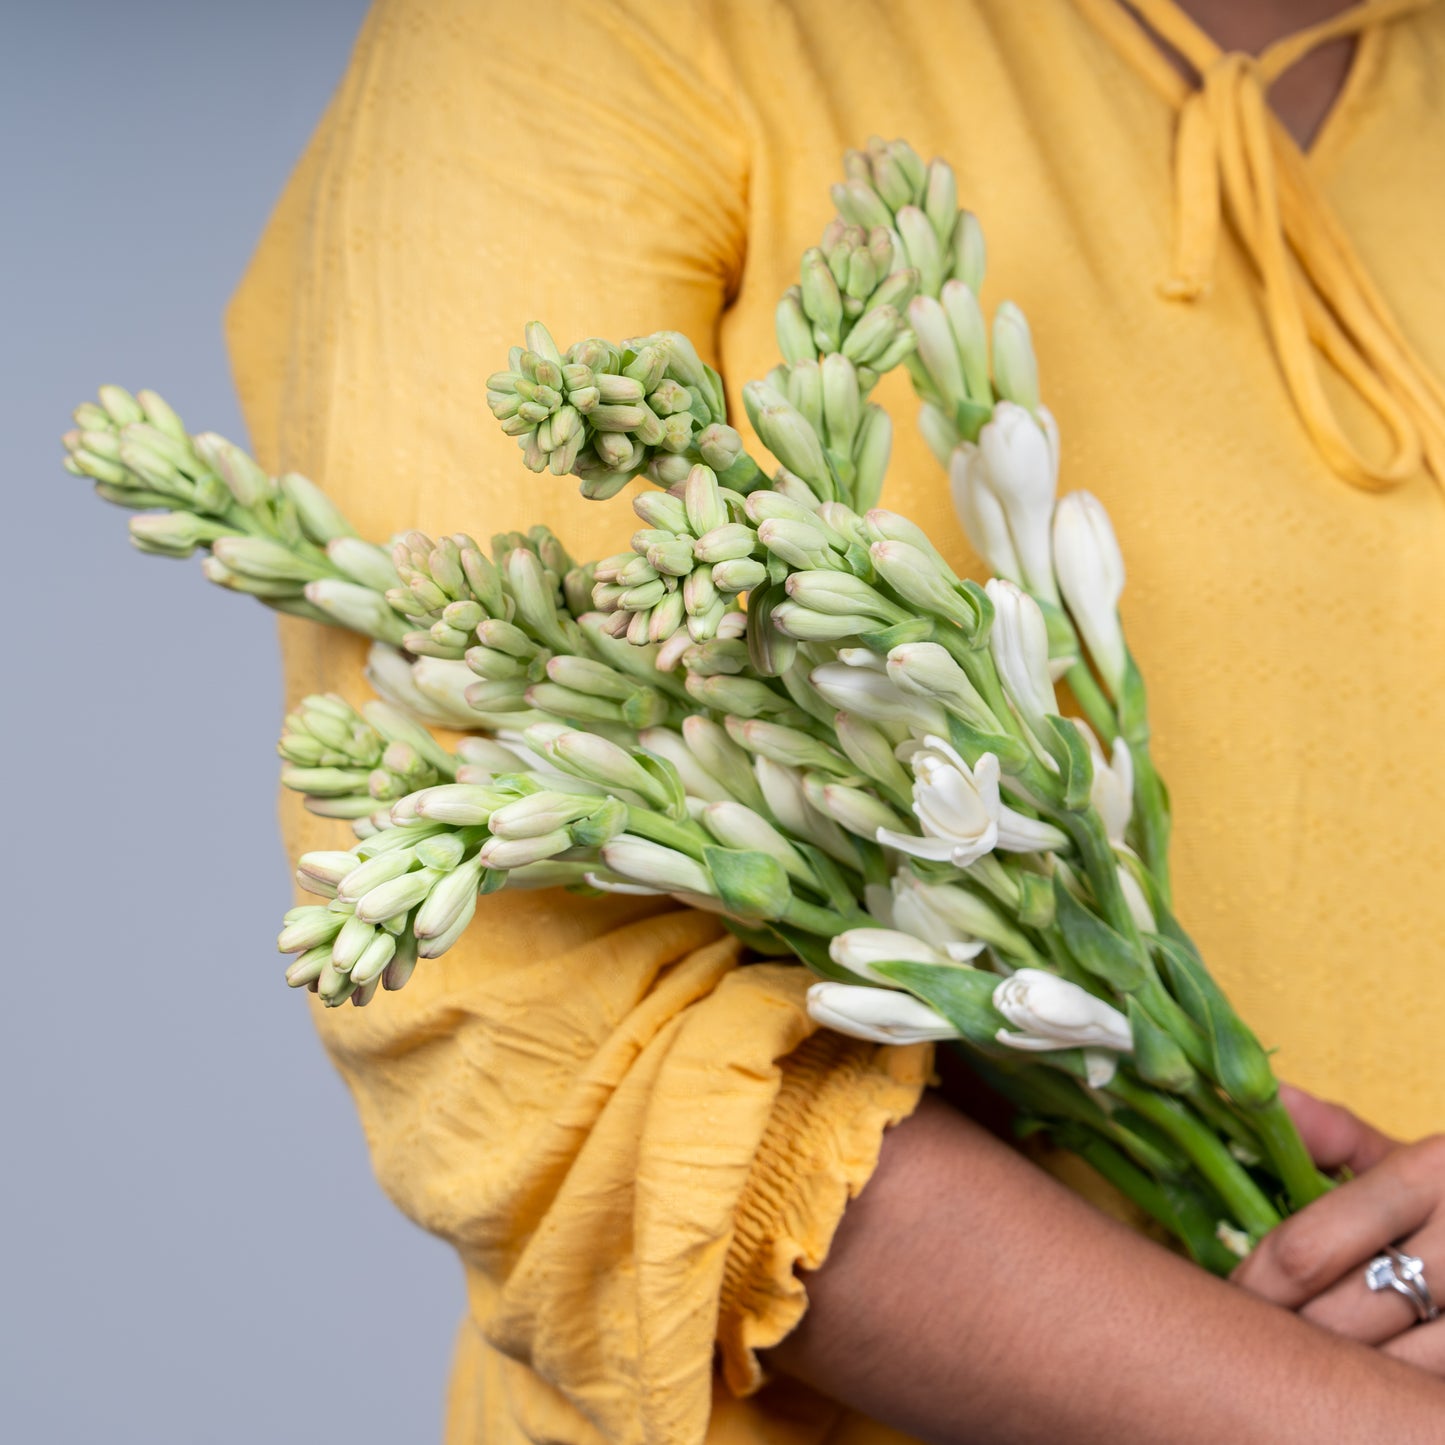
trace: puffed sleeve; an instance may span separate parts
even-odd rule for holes
[[[647,900],[504,892],[485,899],[460,945],[366,1008],[315,1012],[323,1040],[353,1093],[382,1187],[411,1218],[454,1244],[465,1266],[469,1304],[451,1397],[451,1441],[687,1442],[705,1439],[717,1381],[743,1396],[762,1383],[754,1351],[783,1337],[806,1305],[794,1266],[820,1263],[848,1198],[868,1179],[884,1128],[913,1109],[930,1064],[925,1049],[887,1050],[815,1032],[803,1006],[804,970],[775,962],[739,967],[740,949],[712,917]],[[581,557],[616,551],[633,527],[627,507],[583,503],[568,479],[531,476],[485,410],[484,383],[533,316],[545,318],[560,341],[676,327],[709,353],[746,244],[747,157],[704,6],[603,3],[504,5],[461,0],[383,0],[368,18],[344,81],[282,199],[228,316],[228,340],[254,446],[267,467],[312,475],[373,539],[407,528],[488,534],[544,521]],[[330,689],[363,701],[362,647],[337,632],[288,618],[281,625],[289,698]],[[290,852],[347,845],[341,826],[312,816],[285,797],[282,823]]]

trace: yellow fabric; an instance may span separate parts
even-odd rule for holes
[[[1180,107],[1176,159],[1177,209],[1174,272],[1161,289],[1171,300],[1198,301],[1208,290],[1218,236],[1221,182],[1234,224],[1262,280],[1265,309],[1286,383],[1313,441],[1334,471],[1353,484],[1373,491],[1398,485],[1425,464],[1438,483],[1445,484],[1445,389],[1415,352],[1324,202],[1292,138],[1270,113],[1265,96],[1269,85],[1314,47],[1420,11],[1435,0],[1369,0],[1277,42],[1257,57],[1225,53],[1171,0],[1129,0],[1131,8],[1196,70],[1202,83],[1191,94],[1152,43],[1141,49],[1137,35],[1125,36],[1125,49]],[[1346,377],[1389,433],[1388,455],[1378,462],[1352,438],[1324,392],[1315,351]],[[1083,0],[1090,14],[1114,33],[1136,24],[1116,0]]]
[[[1206,303],[1170,306],[1156,293],[1173,245],[1177,102],[1143,77],[1123,42],[1074,0],[701,0],[664,7],[628,0],[560,0],[534,13],[476,0],[382,0],[366,24],[348,74],[279,205],[228,320],[238,382],[260,456],[321,479],[368,534],[553,525],[580,556],[615,551],[633,528],[625,506],[583,504],[569,483],[527,474],[484,410],[484,380],[535,315],[564,340],[677,326],[720,360],[731,389],[773,364],[772,308],[826,221],[841,150],[876,131],[950,157],[991,246],[986,303],[1012,296],[1032,318],[1048,401],[1063,428],[1063,484],[1097,491],[1114,516],[1131,566],[1125,620],[1151,688],[1157,756],[1175,794],[1178,904],[1217,973],[1292,1077],[1407,1135],[1444,1127],[1441,839],[1445,802],[1437,723],[1445,693],[1445,505],[1420,469],[1382,496],[1340,484],[1321,459],[1281,377],[1255,261],[1233,228],[1220,231]],[[804,1304],[792,1267],[822,1259],[846,1200],[870,1174],[884,1125],[913,1107],[928,1058],[816,1037],[801,1007],[804,975],[779,964],[742,968],[713,920],[626,900],[490,897],[463,944],[370,1008],[317,1016],[322,1035],[354,1093],[382,1183],[404,1211],[458,1247],[469,1290],[448,1405],[450,1445],[612,1441],[874,1445],[899,1437],[780,1382],[761,1388],[751,1350],[785,1334]],[[1445,195],[1438,184],[1445,143],[1445,6],[1373,29],[1320,144],[1294,166],[1318,198],[1296,220],[1331,216],[1424,366],[1445,372]],[[895,376],[881,390],[900,424],[886,502],[923,523],[960,565],[970,562],[941,477],[911,426],[908,386]],[[290,693],[333,688],[360,700],[360,648],[328,630],[282,623]],[[1348,435],[1377,445],[1376,423],[1358,390],[1327,370],[1319,382]],[[284,829],[292,853],[345,838],[287,800]]]

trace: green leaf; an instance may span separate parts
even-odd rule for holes
[[[1046,929],[1052,926],[1057,916],[1057,907],[1052,880],[1036,874],[1020,870],[1012,874],[1019,889],[1017,916],[1019,923],[1027,927]]]
[[[954,421],[960,436],[965,440],[976,443],[983,428],[991,418],[993,410],[992,406],[983,405],[966,398],[956,402]]]
[[[854,889],[843,873],[839,864],[820,849],[799,839],[789,839],[794,847],[804,858],[828,905],[840,913],[853,911],[859,905]]]
[[[750,593],[748,599],[747,646],[750,666],[758,677],[777,677],[788,671],[797,655],[797,643],[772,625],[772,615],[775,607],[788,598],[783,582],[788,574],[784,564],[781,578],[772,576],[774,558],[770,557],[768,565],[772,579],[769,584]]]
[[[1016,738],[981,730],[950,713],[948,717],[950,741],[972,768],[985,753],[993,753],[998,759],[1004,773],[1016,773],[1025,767],[1032,756],[1025,744]]]
[[[796,955],[815,973],[826,979],[853,984],[862,982],[858,975],[834,962],[829,953],[827,940],[789,925],[774,923],[769,930],[786,950]]]
[[[1167,1092],[1179,1094],[1187,1091],[1197,1076],[1182,1050],[1172,1036],[1155,1022],[1134,996],[1125,1000],[1134,1040],[1133,1058],[1136,1071],[1144,1081]]]
[[[871,583],[877,580],[877,573],[868,550],[856,542],[849,541],[844,551],[844,564],[848,572],[861,580]]]
[[[571,825],[569,831],[575,846],[597,848],[626,829],[629,813],[627,805],[614,798],[608,798],[590,815]]]
[[[859,634],[860,638],[871,651],[885,656],[893,647],[908,643],[928,640],[933,634],[933,623],[927,618],[911,618],[871,632]]]
[[[1056,879],[1054,888],[1057,922],[1070,953],[1082,968],[1120,993],[1128,994],[1140,989],[1147,977],[1145,965],[1127,940],[1076,899],[1060,880]]]
[[[686,792],[677,769],[663,757],[640,748],[629,749],[630,755],[659,786],[662,796],[661,803],[668,816],[679,823],[687,818]]]
[[[1246,1108],[1261,1108],[1276,1099],[1278,1087],[1266,1052],[1253,1033],[1236,1014],[1225,995],[1202,964],[1190,951],[1171,939],[1156,935],[1151,941],[1162,961],[1170,991],[1186,1014],[1205,1032],[1209,1043],[1215,1081],[1234,1102]]]
[[[772,921],[781,917],[793,899],[792,889],[782,864],[771,855],[758,850],[738,850],[710,846],[703,848],[703,864],[710,872],[720,898],[730,913],[746,920]]]
[[[1001,981],[1000,976],[963,966],[891,961],[871,965],[874,972],[899,984],[935,1009],[967,1039],[976,1046],[992,1049],[998,1047],[996,1037],[999,1030],[1009,1028],[1008,1022],[992,1004],[993,992]]]
[[[1093,761],[1084,737],[1072,721],[1058,716],[1049,716],[1047,720],[1053,735],[1041,738],[1046,749],[1058,764],[1064,788],[1063,806],[1070,811],[1079,812],[1088,807],[1093,780]]]
[[[667,718],[670,709],[667,700],[653,688],[640,688],[624,701],[621,708],[622,720],[630,727],[638,731],[660,724]]]

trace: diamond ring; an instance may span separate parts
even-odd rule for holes
[[[1441,1311],[1434,1301],[1425,1277],[1424,1263],[1420,1258],[1406,1254],[1392,1247],[1387,1247],[1385,1252],[1371,1260],[1365,1270],[1366,1284],[1373,1293],[1391,1289],[1408,1300],[1416,1312],[1419,1322],[1426,1322],[1439,1318]]]

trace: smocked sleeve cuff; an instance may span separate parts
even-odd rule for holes
[[[757,1353],[778,1344],[797,1324],[807,1308],[806,1288],[796,1271],[817,1269],[824,1261],[848,1201],[860,1192],[876,1168],[884,1130],[912,1114],[930,1075],[932,1046],[879,1047],[824,1030],[811,1035],[782,1062],[782,1084],[738,1204],[735,1232],[726,1263],[720,1299],[718,1345],[724,1382],[735,1395],[750,1395],[767,1381]]]

